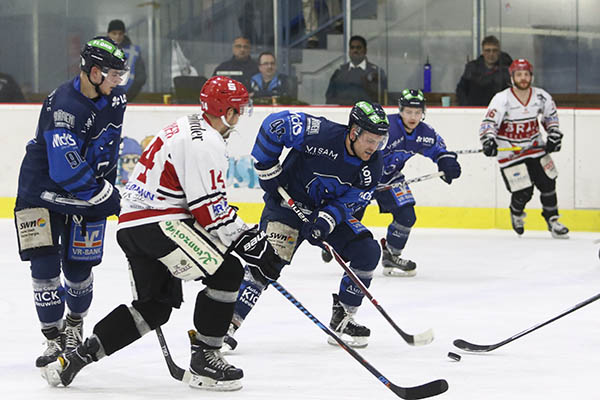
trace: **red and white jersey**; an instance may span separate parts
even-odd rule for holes
[[[226,174],[228,166],[226,143],[219,132],[214,129],[199,115],[191,115],[181,118],[161,130],[145,149],[134,169],[122,193],[121,212],[119,219],[119,229],[167,220],[179,220],[193,217],[214,237],[218,239],[227,247],[249,228],[228,203],[226,195]]]
[[[499,148],[516,147],[544,146],[545,141],[541,135],[538,115],[541,115],[542,126],[547,131],[552,127],[558,128],[559,123],[555,104],[551,96],[545,90],[535,87],[531,87],[529,97],[525,103],[521,102],[514,92],[512,88],[508,88],[496,94],[491,100],[480,128],[480,139],[483,140],[485,136],[494,135]],[[542,147],[521,152],[506,151],[498,152],[497,160],[503,168],[525,158],[531,158],[538,157],[546,151]]]

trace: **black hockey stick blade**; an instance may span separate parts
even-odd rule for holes
[[[176,364],[173,360],[162,331],[160,327],[157,327],[155,330],[164,358],[169,370],[170,375],[175,379],[182,382],[187,383],[189,382],[191,375],[189,371],[183,369]]]
[[[600,294],[591,297],[550,319],[520,332],[503,341],[489,345],[480,345],[471,343],[461,339],[457,339],[453,343],[455,346],[462,350],[473,352],[488,352],[494,350],[528,334],[565,316],[599,299],[600,299]]]
[[[438,395],[448,390],[448,382],[442,379],[430,382],[419,386],[411,387],[401,387],[396,385],[391,382],[369,363],[355,350],[347,345],[342,339],[323,324],[311,313],[288,291],[279,283],[271,280],[270,284],[274,287],[287,299],[316,325],[337,342],[339,346],[347,352],[382,383],[398,396],[403,399],[422,399]]]

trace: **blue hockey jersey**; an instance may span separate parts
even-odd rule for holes
[[[262,124],[251,154],[257,162],[266,165],[275,165],[285,147],[291,148],[282,166],[281,180],[289,194],[299,205],[311,210],[319,209],[327,212],[335,218],[336,224],[352,216],[355,212],[369,204],[374,190],[381,177],[383,164],[380,151],[375,152],[368,161],[363,161],[347,152],[345,145],[345,137],[348,132],[348,127],[328,120],[322,117],[317,117],[301,112],[282,111],[268,116]],[[264,200],[270,201],[268,193]]]
[[[127,101],[124,89],[120,87],[114,88],[109,96],[101,96],[93,101],[80,92],[80,76],[60,86],[47,97],[43,104],[35,136],[26,146],[26,153],[20,169],[18,193],[19,198],[33,205],[43,207],[65,214],[78,214],[86,216],[99,216],[94,211],[94,207],[87,203],[102,187],[105,179],[114,186],[115,180],[123,117]]]
[[[409,135],[406,131],[399,114],[390,114],[388,117],[390,123],[388,144],[383,150],[384,168],[383,172],[382,183],[388,183],[400,177],[401,171],[408,160],[416,154],[420,154],[429,158],[436,162],[438,157],[442,154],[448,152],[444,141],[431,126],[421,121]]]

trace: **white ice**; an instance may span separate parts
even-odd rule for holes
[[[373,330],[369,346],[358,352],[396,386],[413,386],[444,377],[451,388],[438,399],[512,399],[599,399],[597,381],[600,371],[600,300],[488,354],[468,354],[453,347],[452,340],[459,338],[481,344],[493,344],[555,316],[600,291],[600,266],[596,233],[572,233],[569,240],[552,240],[548,232],[528,232],[520,239],[511,231],[414,229],[404,254],[419,264],[416,278],[391,278],[382,276],[380,266],[369,290],[402,329],[413,334],[433,328],[436,336],[434,342],[424,347],[409,347],[366,299],[356,319]],[[0,300],[0,391],[2,399],[233,399],[256,400],[281,399],[392,399],[396,396],[345,351],[327,344],[325,334],[275,289],[267,290],[236,336],[241,345],[228,361],[244,369],[243,390],[229,394],[195,390],[170,378],[154,332],[123,350],[85,368],[68,388],[49,388],[33,364],[42,349],[42,339],[33,304],[28,265],[19,261],[12,220],[0,220],[1,266],[4,276]],[[342,270],[336,263],[324,264],[317,249],[305,244],[279,281],[321,321],[328,324],[331,311],[331,293],[337,290]],[[109,223],[103,264],[95,269],[94,301],[84,329],[89,334],[94,324],[119,304],[129,304],[131,297],[125,260],[114,238],[115,223]],[[192,328],[192,310],[196,294],[203,286],[195,281],[184,285],[186,304],[172,314],[164,332],[176,362],[184,368],[190,359],[186,331]],[[453,362],[446,355],[451,350],[463,356],[461,362]],[[375,235],[381,238],[384,228],[375,228]]]

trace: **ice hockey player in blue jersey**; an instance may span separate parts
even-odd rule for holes
[[[100,263],[102,258],[106,216],[119,214],[120,196],[114,185],[116,177],[122,122],[127,100],[124,90],[118,87],[127,71],[125,54],[109,38],[97,37],[85,44],[80,57],[80,74],[53,91],[43,103],[35,136],[26,146],[26,154],[21,165],[15,211],[15,222],[21,260],[30,262],[35,305],[47,346],[43,353],[36,361],[36,366],[41,368],[55,360],[59,354],[67,348],[74,348],[81,340],[83,321],[92,301],[93,283],[92,267]],[[64,322],[65,303],[69,311]],[[61,283],[61,269],[65,279]]]
[[[439,171],[445,172],[441,179],[449,184],[461,175],[461,168],[458,162],[456,153],[447,151],[444,141],[431,126],[423,122],[425,114],[425,98],[421,90],[405,89],[402,93],[399,102],[399,114],[393,114],[389,116],[390,124],[388,144],[383,151],[384,167],[381,183],[388,184],[405,182],[402,170],[408,160],[417,153],[429,158],[437,164]],[[400,256],[407,242],[412,227],[416,221],[416,217],[414,209],[415,200],[408,185],[401,185],[388,190],[375,192],[373,197],[377,200],[381,213],[391,213],[394,219],[388,227],[386,238],[381,240],[383,273],[388,276],[414,276],[416,272],[416,263]],[[329,255],[324,253],[323,257],[326,262]],[[361,219],[363,211],[356,216]]]
[[[283,111],[269,115],[262,124],[252,151],[260,185],[266,193],[264,197],[265,205],[261,218],[260,227],[267,232],[269,240],[285,263],[289,264],[297,247],[305,240],[318,247],[325,240],[348,262],[350,267],[365,285],[369,286],[381,254],[379,246],[369,230],[353,217],[354,213],[367,205],[382,174],[383,163],[380,150],[387,142],[389,122],[383,109],[379,104],[360,101],[352,108],[347,126],[301,112]],[[335,332],[343,336],[351,346],[366,347],[370,330],[354,321],[354,316],[365,294],[344,273],[338,293],[333,295],[333,313],[330,325]],[[237,344],[232,336],[254,306],[268,283],[248,268],[240,289],[233,319],[226,342],[232,348]],[[283,187],[308,217],[308,222],[302,223],[278,194],[278,186]],[[284,147],[292,148],[281,166],[279,159]]]

